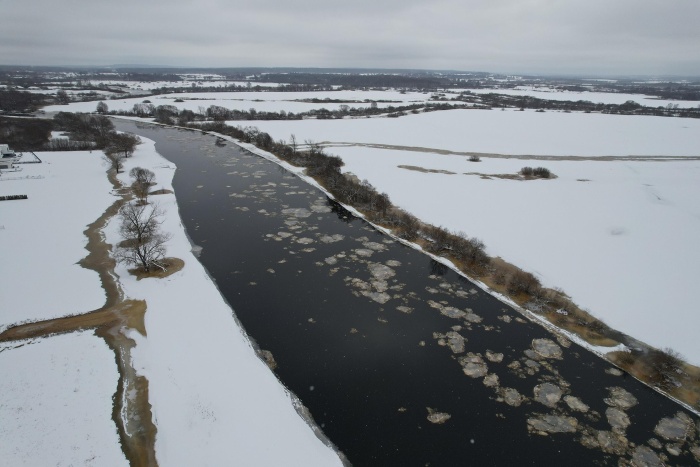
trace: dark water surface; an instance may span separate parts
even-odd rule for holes
[[[355,466],[562,465],[618,465],[618,459],[665,459],[669,464],[692,465],[698,461],[688,451],[700,435],[672,441],[653,433],[661,418],[693,415],[628,376],[619,374],[604,360],[526,320],[521,315],[425,255],[390,239],[328,200],[322,193],[272,163],[201,133],[115,121],[117,128],[155,140],[158,152],[177,165],[174,185],[183,222],[194,244],[203,247],[200,258],[251,337],[275,356],[278,377],[301,399],[326,434]],[[429,409],[451,416],[442,425],[428,421]],[[553,353],[533,351],[533,339],[543,339]],[[535,387],[562,392],[549,403]],[[682,454],[670,455],[665,446],[678,444]],[[575,409],[577,399],[589,407]],[[621,401],[613,394],[624,394],[627,402]]]

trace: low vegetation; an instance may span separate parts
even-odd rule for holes
[[[523,177],[530,178],[542,178],[547,179],[552,177],[552,174],[549,169],[543,167],[539,167],[535,168],[525,166],[521,169],[520,173]]]

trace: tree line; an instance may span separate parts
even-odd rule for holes
[[[496,93],[478,94],[482,105],[494,108],[511,108],[545,110],[562,111],[567,112],[576,111],[588,113],[594,112],[608,114],[635,115],[670,116],[689,118],[700,118],[700,108],[679,108],[678,104],[657,107],[645,106],[631,100],[621,104],[594,103],[586,100],[572,101],[546,100],[530,96],[512,96]],[[475,95],[467,91],[462,93],[452,100],[474,102]]]
[[[155,122],[171,125],[175,124],[184,126],[191,122],[208,121],[225,121],[230,120],[243,121],[298,120],[310,118],[319,119],[334,119],[366,117],[385,114],[389,117],[397,117],[424,112],[467,108],[467,105],[444,102],[425,103],[396,106],[379,107],[375,102],[371,102],[365,107],[352,107],[346,104],[340,105],[337,110],[330,110],[323,108],[295,113],[282,110],[278,112],[260,111],[253,108],[246,110],[229,109],[218,105],[211,105],[205,109],[202,105],[197,112],[187,109],[180,110],[175,105],[162,105],[156,106],[146,99],[143,103],[136,103],[131,110],[108,111],[108,105],[102,100],[97,105],[96,111],[100,113],[123,116],[136,116],[144,118],[154,118]]]

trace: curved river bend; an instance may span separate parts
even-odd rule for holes
[[[276,374],[302,401],[329,438],[356,466],[549,465],[618,465],[619,459],[687,465],[699,462],[689,451],[698,447],[695,415],[617,370],[593,354],[523,319],[520,314],[425,255],[390,239],[334,203],[321,192],[276,165],[217,138],[196,132],[118,121],[117,128],[153,139],[158,152],[177,165],[174,185],[183,221],[192,242],[202,248],[200,258],[248,333],[262,349],[270,351],[277,363]],[[658,428],[665,424],[687,424],[689,434],[681,440]]]

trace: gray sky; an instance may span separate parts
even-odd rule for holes
[[[214,67],[275,66],[449,69],[511,73],[687,75],[700,76],[700,0],[267,0],[243,1],[233,0],[0,0],[0,64],[45,65],[91,65],[132,64]]]

